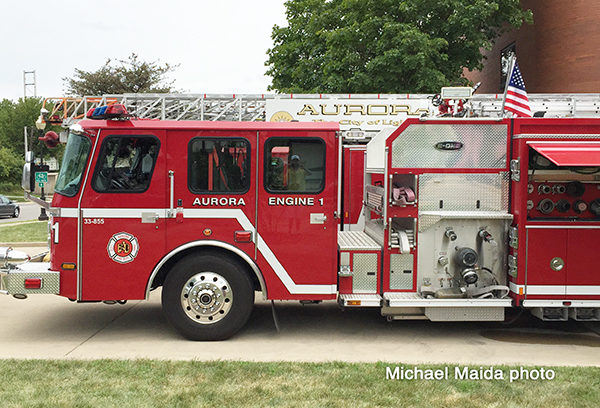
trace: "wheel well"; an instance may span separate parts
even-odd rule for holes
[[[255,272],[246,261],[242,257],[227,249],[209,245],[201,245],[188,248],[175,254],[164,263],[154,277],[151,286],[151,290],[156,288],[162,286],[167,275],[173,266],[180,260],[192,254],[203,253],[213,253],[233,260],[247,273],[251,280],[255,291],[262,291],[263,289]]]

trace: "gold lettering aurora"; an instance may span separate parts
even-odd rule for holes
[[[333,116],[342,115],[348,116],[356,114],[363,116],[372,115],[384,116],[387,115],[395,116],[401,114],[405,114],[409,116],[419,116],[424,113],[428,113],[429,109],[425,108],[416,108],[414,111],[411,106],[407,104],[347,104],[335,104],[329,110],[327,104],[319,104],[318,109],[311,104],[305,104],[296,114],[301,116],[308,115],[314,116],[323,115],[329,115]]]

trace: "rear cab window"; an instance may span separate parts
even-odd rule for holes
[[[271,193],[278,193],[282,194],[295,193],[317,194],[323,191],[325,184],[325,143],[319,138],[283,138],[275,137],[267,140],[265,146],[265,177],[264,184],[267,191]]]
[[[245,139],[224,137],[214,138],[196,137],[190,141],[188,149],[188,187],[191,192],[199,194],[243,194],[249,190],[250,182],[250,143]]]

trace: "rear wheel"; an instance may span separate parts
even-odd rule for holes
[[[185,337],[192,340],[221,340],[229,338],[244,326],[250,315],[254,301],[254,294],[252,282],[242,267],[236,262],[219,254],[206,253],[187,256],[174,266],[165,279],[162,292],[162,305],[164,313],[171,324]]]
[[[18,207],[17,206],[14,210],[13,214],[13,218],[18,218],[20,213],[20,211]]]

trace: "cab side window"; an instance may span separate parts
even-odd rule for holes
[[[205,138],[199,137],[191,140],[189,144],[188,159],[188,188],[194,193],[244,193],[248,191],[250,183],[250,145],[247,140],[236,138]]]
[[[272,193],[319,193],[323,190],[325,181],[325,144],[321,139],[311,138],[269,138],[265,145],[265,188]]]
[[[152,136],[109,136],[104,140],[92,180],[92,186],[95,191],[103,193],[140,193],[146,191],[150,184],[151,178],[158,154],[160,145],[158,139]]]

